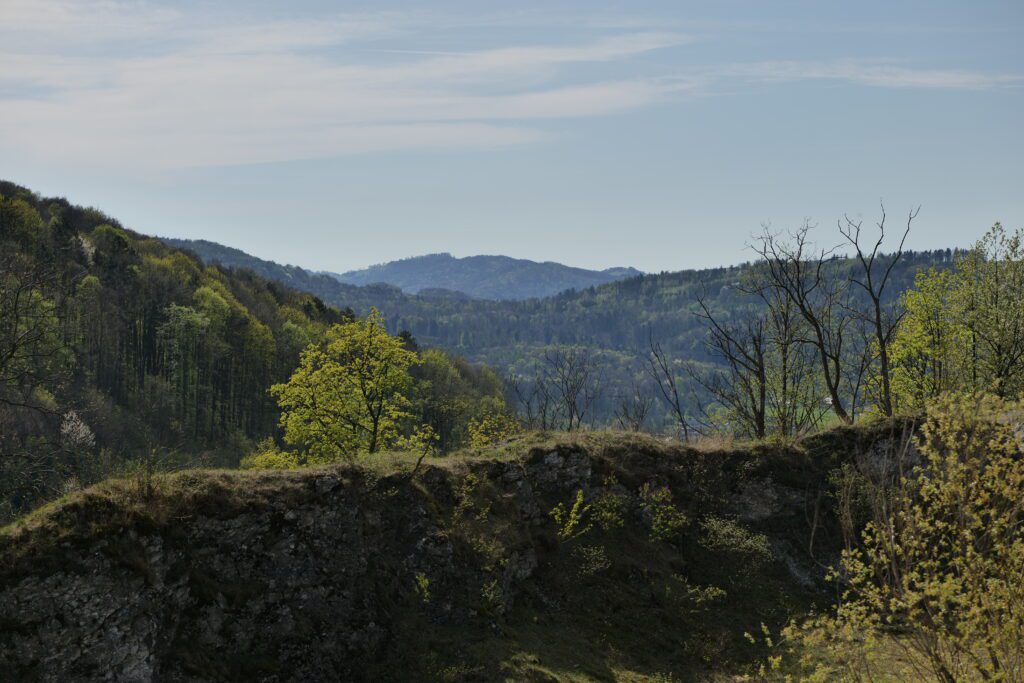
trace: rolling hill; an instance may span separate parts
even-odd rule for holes
[[[640,271],[628,267],[612,268],[600,271],[572,267],[553,262],[541,262],[498,255],[483,255],[458,258],[445,252],[403,259],[340,274],[328,273],[343,283],[361,285],[383,283],[397,286],[405,292],[414,294],[429,289],[444,289],[462,293],[474,298],[498,300],[517,300],[546,297],[569,289],[581,289],[641,275]]]
[[[383,313],[393,331],[408,330],[421,344],[449,349],[476,361],[488,363],[502,372],[523,377],[534,376],[547,351],[558,345],[577,345],[589,348],[601,363],[606,389],[595,407],[595,418],[601,424],[612,420],[618,397],[629,392],[634,380],[642,380],[641,360],[651,338],[659,342],[674,362],[713,363],[705,348],[706,323],[696,314],[698,296],[703,296],[711,309],[725,319],[746,312],[752,304],[737,288],[751,264],[643,275],[584,289],[565,291],[549,297],[516,301],[475,299],[431,289],[412,295],[391,284],[356,286],[293,266],[282,266],[211,242],[170,242],[188,249],[206,262],[250,269],[263,276],[315,294],[329,304],[364,315],[372,306]],[[946,267],[952,263],[952,250],[906,252],[893,273],[889,296],[895,297],[912,286],[917,270],[931,266]],[[651,421],[656,425],[667,416],[654,414]],[[854,268],[853,262],[839,265]]]

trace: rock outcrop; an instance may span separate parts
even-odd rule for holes
[[[838,546],[825,512],[818,511],[818,557],[808,556],[809,510],[819,504],[829,468],[863,445],[836,446],[820,440],[801,448],[712,452],[666,446],[649,438],[593,437],[579,442],[535,446],[510,459],[454,458],[418,470],[381,476],[359,467],[260,473],[193,470],[148,481],[112,482],[73,496],[0,534],[0,668],[6,680],[200,681],[207,680],[321,681],[438,678],[487,680],[500,672],[482,643],[511,643],[521,628],[580,630],[582,639],[606,638],[605,647],[630,647],[620,620],[643,619],[681,632],[650,635],[669,644],[708,631],[697,602],[682,610],[672,586],[723,585],[722,613],[767,618],[782,599],[815,592],[822,558]],[[704,541],[699,520],[712,516],[734,521],[770,546],[775,559],[760,569],[759,589],[780,593],[751,605],[737,566],[751,561]],[[585,496],[583,533],[563,536],[549,513],[558,503],[571,506],[578,490]],[[670,536],[656,538],[650,527],[654,505],[668,505],[679,524]],[[669,660],[685,662],[707,654],[669,648]],[[653,666],[638,652],[634,666]],[[665,488],[668,499],[649,494]]]

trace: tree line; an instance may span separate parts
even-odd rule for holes
[[[838,222],[836,244],[816,246],[811,224],[782,235],[766,227],[751,245],[758,257],[734,285],[739,305],[723,306],[703,292],[695,294],[695,309],[689,314],[703,325],[703,361],[671,353],[651,330],[638,367],[639,379],[618,394],[617,417],[619,425],[636,430],[653,428],[646,420],[658,402],[679,436],[685,440],[698,432],[724,432],[750,438],[794,438],[831,421],[850,424],[862,415],[889,415],[922,411],[929,400],[949,391],[990,391],[1010,399],[1024,393],[1024,253],[1021,230],[1011,233],[997,222],[972,248],[955,254],[950,263],[918,269],[912,286],[902,290],[896,276],[906,255],[903,247],[918,211],[911,211],[894,235],[884,210],[872,230],[846,216]]]

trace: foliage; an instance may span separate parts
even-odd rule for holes
[[[693,584],[688,578],[682,575],[675,574],[666,589],[667,597],[681,604],[684,608],[697,613],[705,611],[713,605],[722,601],[728,596],[727,592],[719,586],[711,585],[702,586]]]
[[[500,583],[498,579],[494,579],[484,583],[481,589],[481,594],[482,606],[487,613],[491,615],[497,615],[503,612],[505,604],[505,597]]]
[[[567,509],[564,503],[560,503],[548,513],[555,522],[559,539],[566,541],[574,539],[587,533],[592,527],[591,522],[583,520],[588,513],[591,506],[585,503],[583,491],[578,489],[572,507]]]
[[[520,435],[524,431],[516,418],[504,412],[488,413],[470,420],[468,430],[469,434],[468,447],[475,449],[483,449],[506,442]]]
[[[277,399],[282,412],[281,420],[285,441],[309,453],[311,460],[328,462],[341,457],[364,453],[374,453],[398,439],[401,422],[410,416],[408,410],[411,381],[408,370],[416,361],[416,354],[404,348],[401,340],[388,334],[382,317],[375,310],[365,319],[337,325],[330,329],[325,347],[311,346],[302,353],[299,366],[287,383],[275,385],[269,390]]]
[[[993,391],[1004,398],[1024,396],[1024,237],[1024,232],[1008,233],[998,222],[971,250],[958,259],[952,272],[929,270],[918,274],[914,288],[904,295],[906,314],[894,341],[894,394],[904,408],[922,410],[928,401],[946,391]]]
[[[740,574],[750,573],[771,562],[773,556],[767,537],[763,534],[752,532],[733,520],[718,516],[709,516],[701,521],[702,535],[700,541],[702,546],[710,550],[721,553],[733,559],[740,570]]]
[[[302,348],[345,316],[306,293],[296,292],[247,274],[203,264],[194,257],[126,229],[99,211],[74,206],[61,199],[46,199],[10,183],[0,182],[0,494],[5,502],[1,518],[24,511],[64,490],[69,481],[85,486],[115,472],[136,454],[156,449],[178,451],[174,461],[228,465],[275,428],[278,417],[265,389],[292,373]]]
[[[677,540],[679,535],[689,522],[687,516],[674,505],[670,489],[666,486],[657,487],[645,482],[640,491],[640,502],[643,513],[649,524],[650,540],[670,542]]]
[[[98,211],[74,206],[61,199],[45,199],[8,182],[0,185],[0,522],[74,486],[86,486],[115,472],[138,453],[158,449],[175,452],[173,459],[181,464],[236,465],[247,452],[246,466],[279,468],[308,464],[308,453],[287,453],[252,444],[275,433],[281,416],[267,388],[287,381],[296,369],[302,353],[313,345],[326,354],[331,326],[353,320],[351,311],[334,309],[316,297],[264,279],[250,271],[203,263],[194,256],[132,232]],[[465,445],[471,418],[506,411],[503,382],[491,369],[439,350],[420,350],[423,363],[412,370],[394,446],[421,451],[429,444],[445,451]],[[417,348],[407,335],[402,344]]]
[[[422,572],[418,572],[415,577],[417,593],[424,604],[428,604],[431,602],[430,581],[426,574]]]
[[[898,405],[905,409],[922,409],[928,400],[954,388],[960,371],[956,358],[960,352],[963,330],[952,303],[954,272],[931,268],[918,273],[913,288],[904,294],[905,316],[894,340],[892,351],[893,369],[893,393]]]
[[[414,386],[411,411],[415,413],[417,422],[429,425],[437,436],[438,449],[442,452],[449,452],[469,443],[471,425],[475,422],[488,421],[491,415],[496,420],[506,412],[503,381],[487,366],[472,363],[439,349],[426,349],[419,352],[419,362],[410,369]]]
[[[602,573],[611,567],[611,562],[607,555],[605,548],[601,545],[588,545],[582,544],[573,548],[573,556],[578,564],[577,574],[582,578],[593,576]]]
[[[302,463],[296,453],[279,450],[271,438],[266,438],[259,443],[254,451],[241,459],[240,467],[244,469],[289,469],[299,467]]]
[[[1020,680],[1024,674],[1024,583],[1019,579],[1024,573],[1024,449],[1010,417],[1020,408],[994,396],[977,395],[964,398],[946,396],[932,403],[919,440],[921,462],[901,475],[886,498],[886,509],[866,524],[856,545],[845,551],[835,578],[845,585],[837,611],[791,625],[784,635],[804,654],[798,668],[813,681],[842,677],[853,680],[871,680],[887,650],[898,650],[914,677],[950,683],[963,680]]]
[[[624,528],[626,520],[626,513],[630,504],[629,496],[623,492],[617,492],[615,488],[619,486],[617,479],[613,475],[604,480],[604,487],[597,495],[591,505],[591,516],[600,529],[605,533]]]
[[[687,361],[706,371],[718,366],[703,344],[707,325],[697,315],[697,298],[705,292],[710,309],[740,316],[761,310],[761,304],[739,286],[756,268],[750,264],[710,269],[658,273],[561,293],[547,298],[518,301],[497,301],[407,294],[390,285],[355,286],[297,268],[265,261],[210,243],[192,243],[187,245],[209,262],[217,261],[254,269],[263,275],[315,294],[327,302],[365,314],[374,306],[383,313],[394,329],[409,329],[422,344],[445,349],[498,368],[529,386],[544,370],[545,356],[571,346],[587,347],[601,364],[604,389],[594,402],[592,416],[597,425],[613,420],[619,397],[630,394],[638,380],[643,379],[643,363],[651,338],[658,341],[667,359],[675,366]],[[918,268],[948,268],[954,259],[951,249],[926,252],[905,252],[894,271],[886,295],[888,305],[911,286]],[[656,405],[645,422],[652,432],[675,427],[678,421],[669,404]],[[693,388],[687,381],[679,388],[685,403],[707,401],[707,393]],[[856,270],[854,261],[839,258],[832,266],[839,277],[850,277]],[[535,423],[530,428],[551,429],[551,425]]]

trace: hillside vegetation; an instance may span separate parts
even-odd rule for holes
[[[873,231],[848,218],[837,227],[856,258],[840,258],[812,241],[811,226],[756,238],[757,263],[743,267],[643,277],[529,302],[489,302],[433,292],[410,296],[391,286],[353,287],[294,268],[255,262],[268,273],[349,297],[342,309],[244,268],[227,268],[129,231],[102,214],[3,183],[0,200],[0,518],[14,521],[0,532],[0,670],[19,680],[500,680],[699,680],[745,676],[771,680],[1021,680],[1024,633],[1024,449],[1020,428],[1024,374],[1024,234],[996,224],[970,249],[908,274],[928,257],[902,251],[916,210],[894,236],[883,212]],[[511,379],[403,332],[371,303],[393,303],[486,338],[506,315],[535,341],[491,341],[510,355]],[[628,323],[640,350],[616,340]],[[656,438],[667,417],[680,440]],[[595,431],[610,422],[608,396],[621,432]]]
[[[342,282],[357,285],[383,283],[397,286],[405,292],[414,294],[433,289],[458,292],[474,298],[498,300],[517,300],[546,297],[571,289],[581,289],[641,275],[635,268],[612,268],[599,271],[567,266],[559,263],[534,261],[493,255],[482,255],[457,258],[445,253],[408,258],[340,274],[329,273]]]
[[[111,481],[71,496],[0,532],[0,667],[17,678],[83,678],[101,671],[122,680],[410,680],[487,681],[694,680],[751,669],[764,649],[748,645],[742,635],[764,623],[776,628],[826,597],[821,569],[842,548],[838,522],[827,500],[830,472],[901,444],[906,426],[892,422],[869,430],[845,428],[790,447],[746,446],[694,449],[641,436],[597,433],[578,438],[529,434],[496,450],[465,452],[411,469],[414,460],[397,453],[353,466],[256,473],[203,470]]]
[[[395,286],[379,284],[357,287],[293,266],[282,266],[214,243],[171,241],[189,248],[204,261],[244,269],[317,295],[328,303],[364,315],[373,307],[382,313],[392,331],[408,330],[422,344],[448,349],[531,383],[542,373],[548,355],[567,346],[585,347],[600,366],[603,386],[589,417],[596,424],[611,424],[621,401],[633,394],[635,386],[646,382],[643,366],[652,341],[658,343],[681,376],[687,362],[711,369],[723,362],[707,348],[708,322],[700,314],[699,298],[724,321],[742,321],[763,304],[743,290],[742,284],[757,272],[753,264],[702,270],[690,270],[638,276],[621,281],[526,301],[490,301],[438,295],[433,291],[411,296]],[[884,303],[891,304],[913,286],[917,271],[934,267],[941,270],[952,267],[956,254],[950,250],[906,252],[893,270]],[[662,405],[655,403],[647,422],[652,430],[671,426],[672,419]],[[701,386],[693,386],[691,404],[706,403],[712,399]],[[838,262],[837,270],[850,275],[860,266],[850,259]]]
[[[266,278],[286,282],[298,289],[313,292],[327,303],[365,315],[372,306],[382,312],[392,330],[407,330],[423,343],[453,349],[472,358],[507,365],[531,347],[577,344],[631,355],[646,348],[649,331],[673,353],[685,358],[707,358],[702,343],[707,325],[696,316],[698,295],[706,294],[710,306],[723,312],[751,305],[738,287],[751,265],[650,274],[531,301],[487,301],[405,295],[399,287],[367,283],[362,288],[332,281],[330,277],[252,257],[242,251],[205,241],[164,240],[188,249],[205,261],[229,267],[249,269]],[[918,269],[951,264],[955,253],[948,250],[906,253],[893,276],[893,297],[910,288]]]
[[[91,483],[130,467],[173,467],[189,464],[233,466],[261,440],[274,436],[279,422],[278,405],[267,390],[292,376],[304,349],[324,339],[332,325],[352,321],[353,313],[326,304],[319,298],[243,269],[235,270],[204,263],[195,256],[128,229],[96,209],[75,206],[60,198],[44,198],[12,183],[0,182],[0,522],[66,490]],[[411,339],[402,339],[419,360],[405,398],[408,420],[430,425],[445,449],[465,441],[468,421],[483,410],[504,406],[502,382],[493,372],[440,351],[419,350]]]

